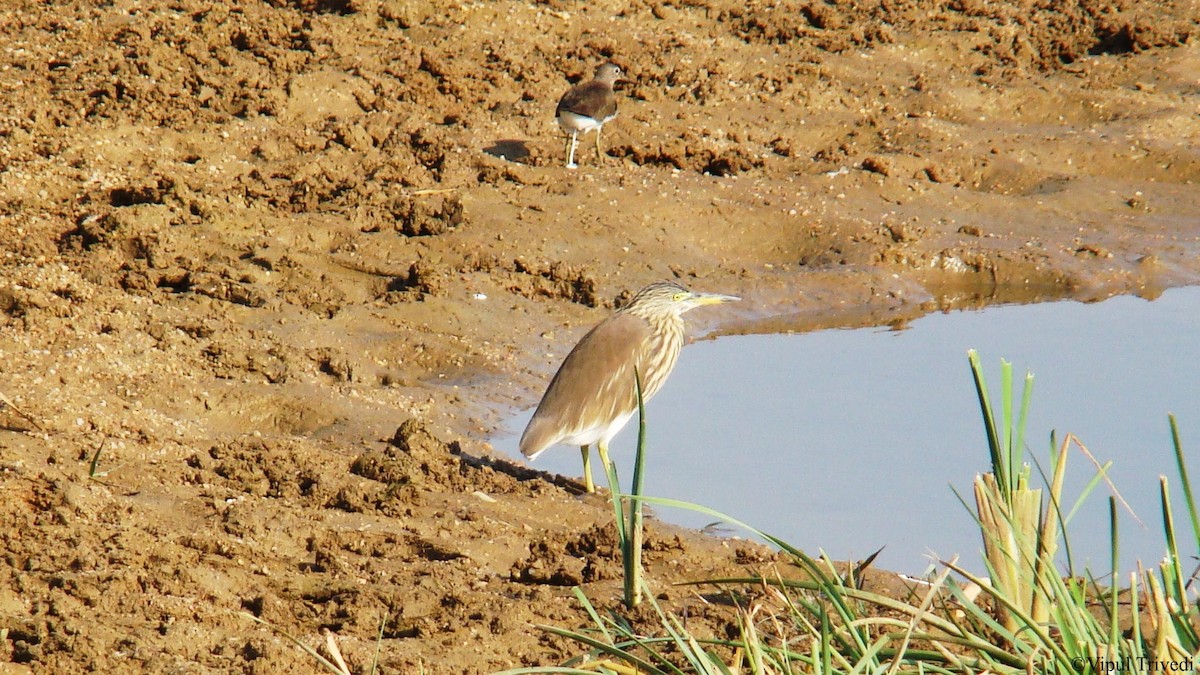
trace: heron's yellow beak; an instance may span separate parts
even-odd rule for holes
[[[718,304],[741,300],[737,296],[703,293],[694,293],[693,301],[696,305],[700,306]]]

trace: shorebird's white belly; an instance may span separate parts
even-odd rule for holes
[[[568,133],[585,133],[599,128],[616,117],[615,113],[608,117],[600,120],[584,115],[567,111],[563,111],[557,118],[559,125]]]

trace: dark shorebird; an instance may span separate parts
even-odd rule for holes
[[[574,157],[579,135],[595,129],[596,135],[596,150],[598,159],[602,157],[600,142],[601,126],[617,117],[617,108],[613,85],[624,81],[621,68],[614,63],[607,63],[599,67],[593,79],[579,84],[570,89],[559,101],[556,110],[556,118],[558,123],[570,136],[568,141],[567,168],[577,168]]]

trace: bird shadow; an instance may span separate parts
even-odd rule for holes
[[[500,139],[495,141],[489,146],[482,149],[485,153],[503,160],[526,164],[530,163],[531,153],[526,141],[517,139]]]
[[[580,481],[558,474],[531,468],[504,458],[492,456],[477,456],[468,454],[459,449],[456,454],[461,462],[475,468],[488,468],[498,473],[502,473],[520,481],[540,480],[554,485],[574,495],[586,494],[584,486]]]

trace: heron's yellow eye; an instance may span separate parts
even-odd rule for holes
[[[679,292],[674,295],[673,298],[674,301],[677,302],[681,301],[687,297],[689,293],[683,292]]]

